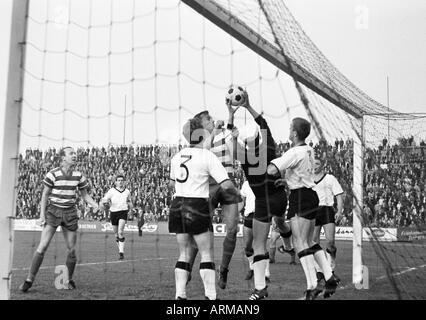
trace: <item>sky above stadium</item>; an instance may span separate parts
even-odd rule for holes
[[[130,143],[177,143],[180,136],[180,129],[186,119],[206,107],[216,119],[226,119],[226,109],[223,103],[226,89],[230,83],[240,84],[247,88],[254,106],[264,112],[276,140],[286,141],[288,136],[288,124],[291,118],[306,115],[292,81],[289,77],[236,41],[191,9],[175,0],[151,1],[134,1],[31,0],[30,4],[27,52],[20,150],[32,147],[99,145]],[[426,40],[424,32],[426,28],[426,2],[422,0],[344,0],[286,0],[285,3],[307,34],[331,62],[351,81],[378,102],[387,105],[386,77],[390,78],[390,108],[402,112],[426,112]],[[238,110],[236,123],[241,125],[250,120],[243,110]],[[333,125],[324,123],[324,129],[333,135]],[[110,20],[120,22],[110,26]],[[136,17],[132,26],[132,15]],[[68,19],[74,23],[68,25]]]

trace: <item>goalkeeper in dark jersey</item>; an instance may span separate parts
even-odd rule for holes
[[[265,278],[265,273],[269,256],[267,248],[267,240],[272,217],[277,216],[276,221],[281,234],[286,237],[291,237],[291,231],[286,225],[284,221],[284,216],[287,204],[287,198],[285,188],[279,181],[279,177],[269,176],[267,173],[267,167],[271,160],[277,158],[275,143],[268,125],[265,119],[258,112],[254,110],[250,104],[247,92],[244,92],[245,103],[242,105],[253,117],[258,126],[253,126],[252,132],[240,132],[234,127],[233,134],[237,139],[237,158],[240,162],[246,177],[253,192],[256,198],[255,203],[255,210],[253,222],[253,260],[254,280],[255,288],[250,297],[250,300],[256,300],[263,299],[268,296],[267,288]],[[233,117],[236,109],[228,105],[230,123],[228,124],[233,125]]]

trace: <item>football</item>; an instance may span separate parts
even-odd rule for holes
[[[231,85],[228,90],[226,96],[226,103],[232,102],[231,103],[231,105],[235,107],[241,106],[245,101],[244,94],[244,89],[240,86],[235,86]]]

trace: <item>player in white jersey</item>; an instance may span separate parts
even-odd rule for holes
[[[116,237],[116,241],[119,251],[119,260],[124,260],[124,249],[125,245],[124,228],[127,221],[128,216],[128,212],[132,209],[131,195],[129,190],[125,186],[125,179],[123,175],[120,174],[116,176],[115,187],[108,190],[108,191],[102,199],[101,203],[104,207],[109,207],[111,224]]]
[[[218,284],[221,289],[225,289],[226,287],[230,261],[235,250],[237,237],[238,225],[238,203],[242,200],[238,195],[226,193],[213,179],[210,179],[209,192],[210,208],[211,212],[221,204],[223,219],[226,226],[226,234],[223,241],[223,247],[221,263],[219,270],[219,279]],[[232,135],[232,126],[227,125],[227,128],[223,128],[224,122],[220,121],[214,122],[208,111],[202,111],[194,116],[195,120],[200,122],[209,135],[204,146],[217,156],[223,166],[224,166],[231,181],[235,184],[233,145],[236,142]],[[190,262],[191,268],[197,253],[195,248],[192,253]]]
[[[314,165],[315,183],[314,191],[315,190],[319,198],[319,209],[316,217],[314,233],[314,241],[319,244],[320,242],[320,232],[322,227],[324,230],[326,241],[326,255],[329,261],[334,275],[336,253],[337,249],[335,245],[335,223],[342,218],[343,206],[344,202],[343,195],[343,190],[336,178],[333,175],[324,173],[324,161],[316,157]],[[320,284],[324,279],[324,274],[318,265],[317,270],[317,279]],[[337,201],[337,213],[334,209],[334,197]],[[335,275],[337,281],[340,282],[340,279]]]
[[[209,178],[212,177],[226,193],[239,195],[238,191],[230,180],[226,171],[216,156],[210,151],[204,148],[204,143],[208,142],[209,133],[204,130],[201,122],[195,119],[191,119],[184,126],[184,136],[190,143],[190,147],[183,149],[172,158],[170,172],[171,185],[176,189],[171,205],[169,219],[169,233],[176,233],[180,254],[175,267],[176,299],[186,299],[186,287],[190,270],[190,263],[193,242],[195,242],[201,255],[200,273],[204,286],[206,299],[215,300],[216,296],[215,277],[216,276],[213,252],[213,235],[212,220],[209,205]]]
[[[317,280],[315,266],[315,261],[319,264],[324,273],[326,281],[324,295],[325,299],[334,293],[337,287],[337,283],[332,273],[331,267],[321,246],[313,241],[313,234],[316,214],[318,209],[319,200],[316,192],[312,189],[315,185],[314,180],[314,151],[310,146],[306,145],[305,140],[310,135],[310,123],[306,120],[302,118],[296,118],[291,121],[289,138],[292,143],[292,147],[279,158],[272,160],[268,168],[268,174],[273,175],[282,175],[285,171],[285,178],[290,190],[289,203],[289,207],[287,219],[290,219],[294,245],[305,274],[307,281],[307,289],[305,292],[305,299],[310,300],[316,298],[315,291]]]

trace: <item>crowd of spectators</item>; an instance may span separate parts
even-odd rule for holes
[[[412,138],[402,139],[396,144],[390,146],[385,138],[378,148],[366,148],[364,156],[364,223],[373,226],[388,227],[409,226],[423,224],[426,218],[426,193],[425,189],[426,173],[426,163],[425,159],[426,145],[423,141],[417,146]],[[78,162],[77,167],[90,181],[90,193],[95,201],[99,201],[110,187],[114,186],[114,176],[119,172],[124,173],[130,191],[134,209],[129,216],[130,221],[142,213],[146,222],[167,221],[169,208],[173,193],[169,186],[169,164],[171,158],[182,146],[147,145],[145,146],[118,146],[83,148],[77,149]],[[19,172],[17,194],[17,218],[33,219],[39,216],[39,207],[43,186],[42,181],[46,173],[59,164],[58,149],[53,148],[44,151],[27,149],[19,158]],[[333,144],[322,140],[315,144],[310,142],[317,156],[326,159],[326,171],[335,175],[345,192],[344,211],[340,225],[352,225],[353,141],[336,140]],[[77,207],[81,219],[101,221],[107,219],[107,212],[101,211],[96,214],[79,199]],[[277,148],[279,155],[290,148],[289,143],[278,143]],[[240,186],[243,181],[243,172],[238,167],[236,181]],[[214,213],[214,222],[220,222],[220,210]]]
[[[417,146],[413,137],[399,139],[398,143],[390,145],[387,139],[383,139],[382,144],[375,148],[366,148],[363,155],[364,163],[364,200],[363,221],[364,225],[383,227],[395,227],[424,226],[426,219],[426,192],[425,188],[426,178],[426,163],[425,159],[426,143],[422,140]],[[353,199],[352,195],[353,179],[353,146],[351,141],[336,140],[333,146],[323,141],[314,146],[316,153],[326,159],[327,171],[334,174],[340,182],[345,193],[344,212],[344,217],[340,225],[352,225],[352,215]]]
[[[88,179],[90,183],[90,193],[94,200],[98,202],[104,196],[108,189],[114,186],[115,175],[120,172],[125,175],[127,187],[130,191],[134,210],[130,214],[131,221],[142,210],[148,220],[157,221],[167,221],[168,210],[172,196],[172,191],[169,187],[169,160],[171,155],[177,152],[177,147],[151,146],[131,146],[92,148],[77,148],[77,167]],[[25,154],[20,155],[17,200],[17,218],[37,218],[39,214],[39,205],[43,188],[42,180],[47,172],[59,164],[58,150],[53,148],[43,152],[39,150],[26,150]],[[96,214],[79,199],[77,208],[81,218],[89,220],[105,220],[108,212],[100,211]]]

